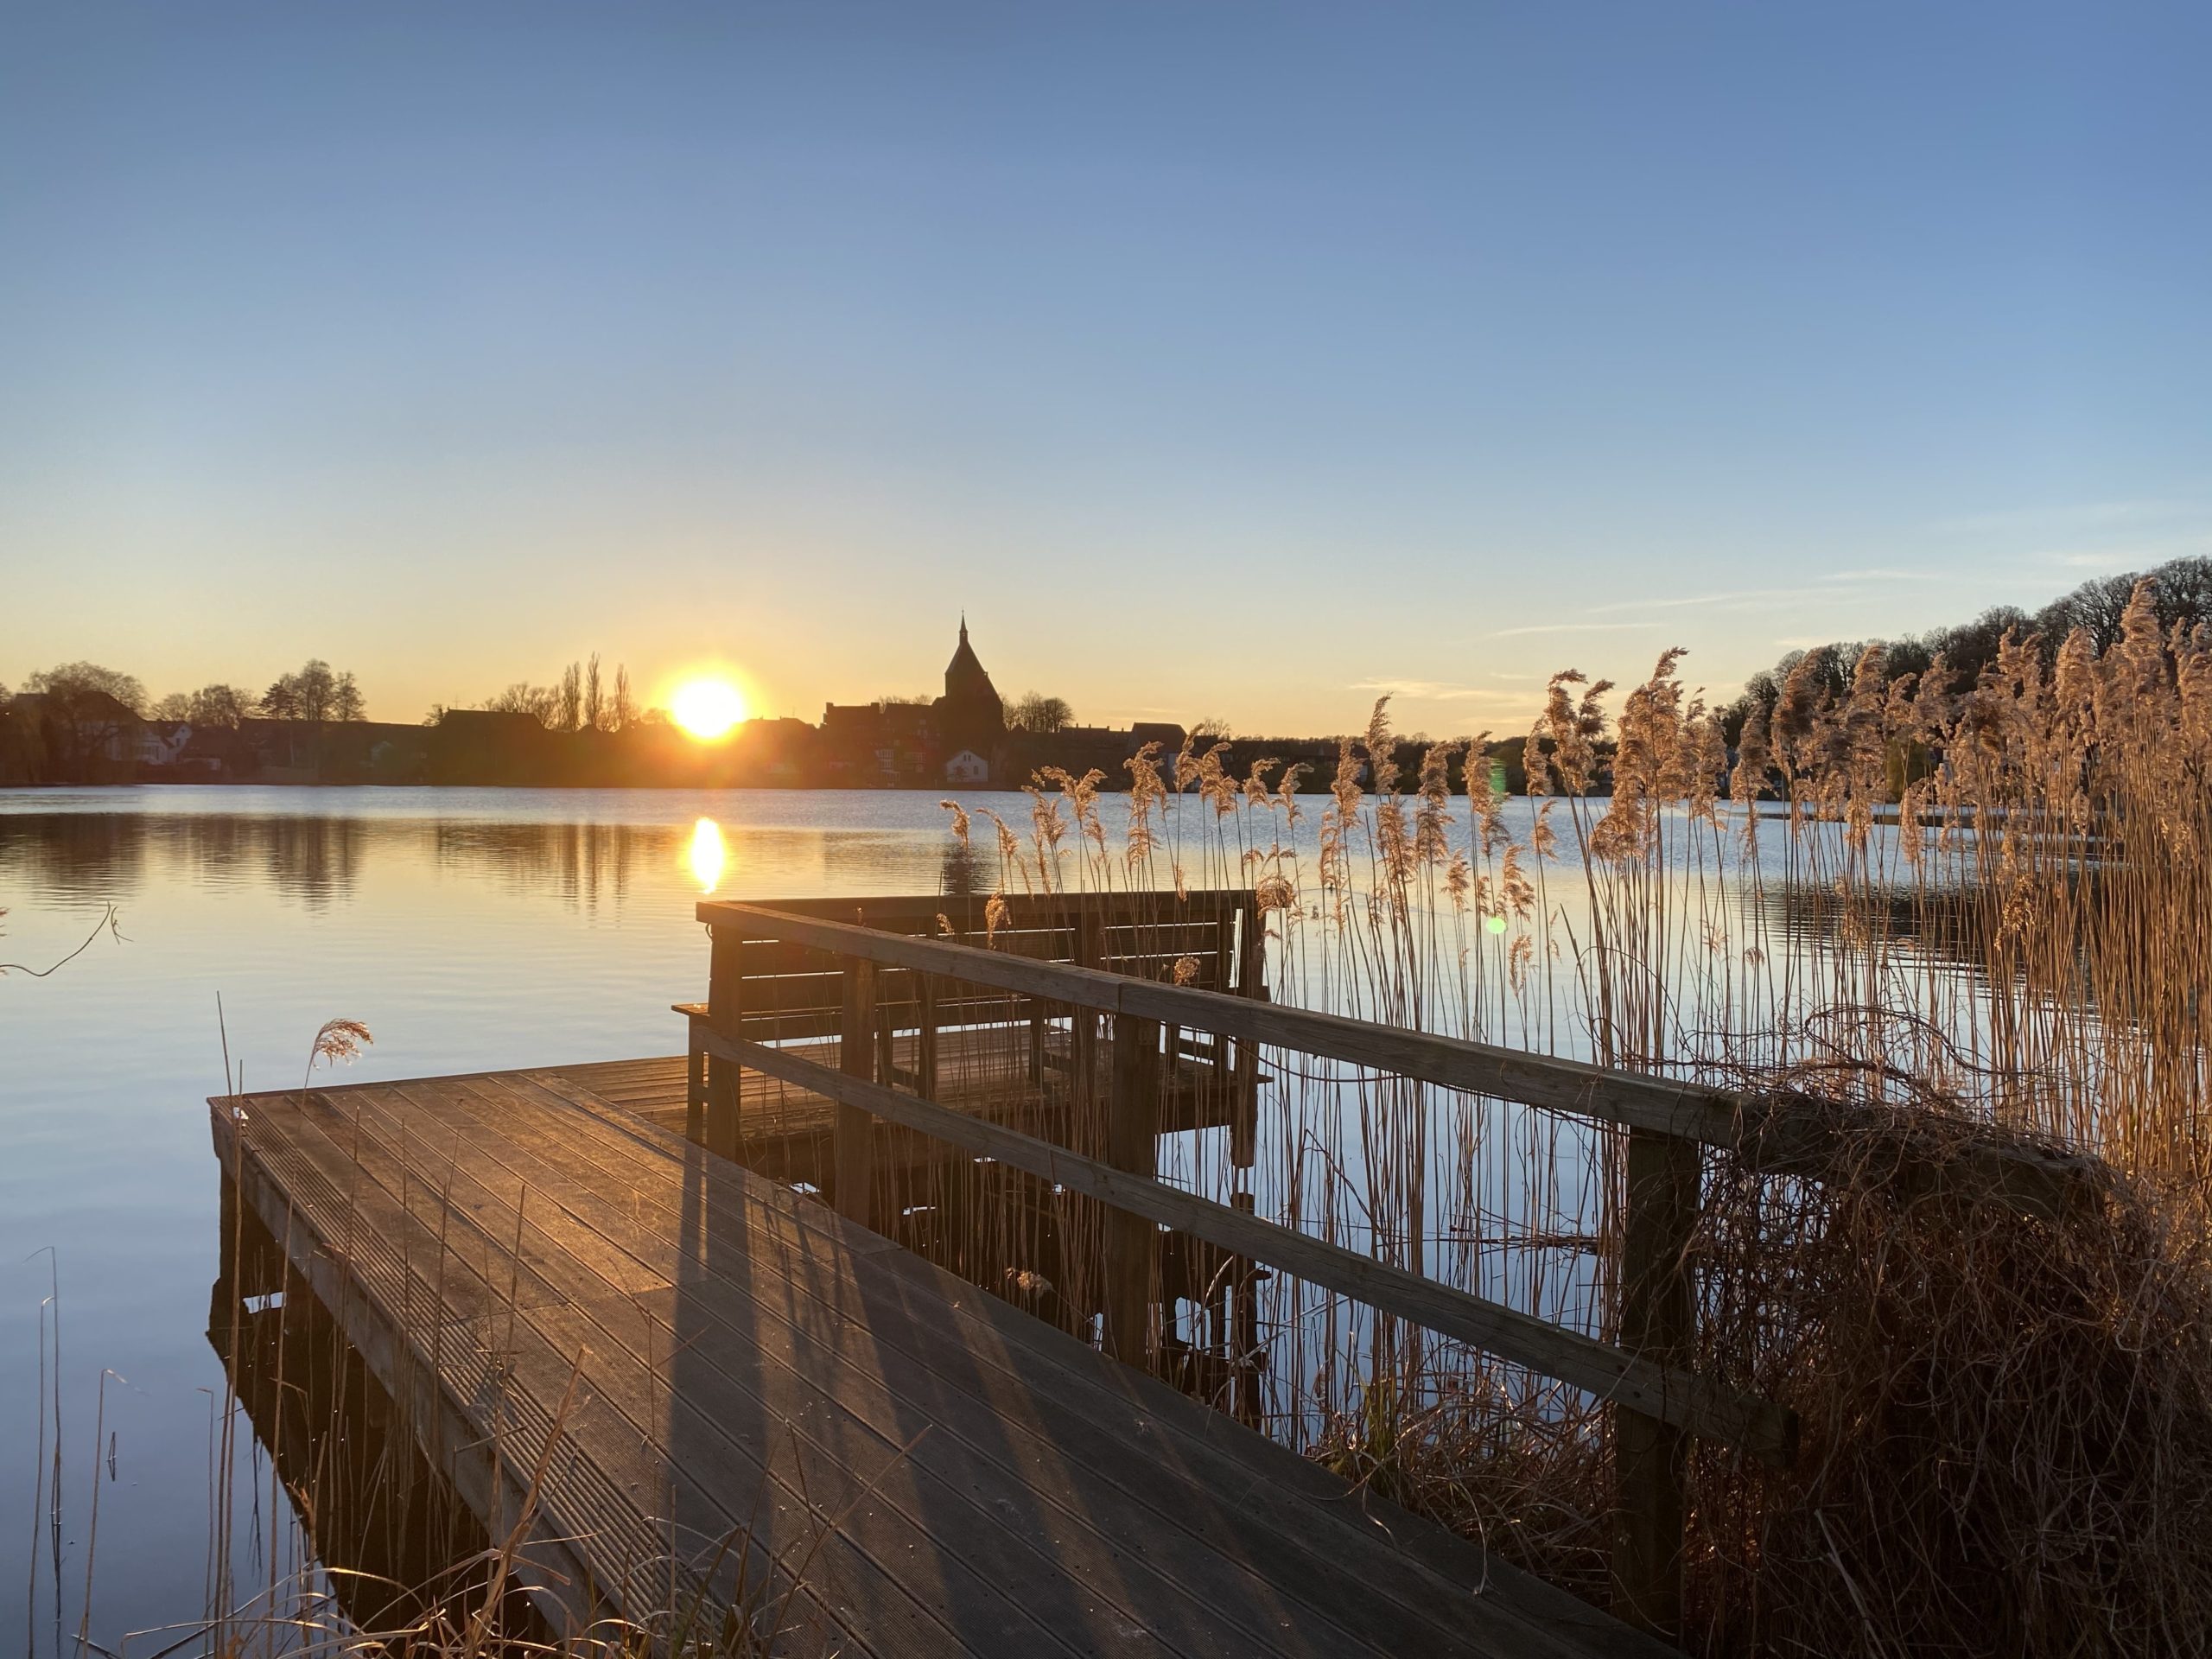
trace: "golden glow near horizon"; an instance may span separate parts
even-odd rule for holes
[[[728,679],[716,677],[701,677],[686,681],[675,690],[669,702],[670,714],[677,726],[693,738],[704,741],[718,741],[747,716],[746,700],[737,686]]]
[[[727,844],[717,823],[709,817],[698,818],[688,850],[688,861],[692,875],[698,881],[703,894],[711,895],[717,887],[728,861]]]

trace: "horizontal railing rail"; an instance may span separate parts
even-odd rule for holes
[[[1764,1173],[1816,1173],[1842,1152],[1879,1159],[1885,1148],[1897,1181],[1916,1191],[1953,1190],[2034,1216],[2055,1217],[2088,1197],[2088,1161],[2057,1149],[1964,1140],[1936,1160],[1904,1143],[1884,1113],[1789,1095],[1729,1090],[1235,995],[898,933],[773,907],[727,901],[699,903],[697,919],[877,963],[949,977],[1103,1014],[1123,1014],[1341,1061],[1466,1093],[1491,1096],[1728,1150]]]
[[[2094,1200],[2090,1162],[2053,1149],[1960,1135],[1930,1147],[1891,1115],[1789,1093],[1732,1090],[1271,1002],[1262,982],[1265,918],[1253,893],[1025,895],[1015,923],[976,926],[977,906],[963,900],[952,938],[926,938],[949,902],[930,899],[698,904],[715,944],[708,1003],[677,1005],[690,1019],[692,1135],[705,1141],[717,1099],[725,1137],[734,1133],[734,1068],[781,1079],[834,1102],[832,1198],[842,1212],[873,1225],[873,1126],[880,1119],[1096,1200],[1109,1208],[1103,1335],[1108,1351],[1143,1363],[1146,1311],[1163,1226],[1249,1262],[1264,1264],[1586,1392],[1615,1408],[1612,1576],[1617,1611],[1663,1635],[1679,1624],[1689,1434],[1781,1468],[1795,1460],[1799,1422],[1789,1408],[1697,1373],[1694,1252],[1706,1148],[1720,1148],[1760,1173],[1813,1179],[1840,1166],[1878,1169],[1904,1198],[1935,1194],[2048,1217]],[[1605,1341],[1159,1180],[1154,1142],[1162,1129],[1160,1066],[1177,1066],[1194,1034],[1208,1037],[1243,1107],[1232,1134],[1232,1162],[1251,1164],[1258,1056],[1263,1046],[1561,1114],[1626,1131],[1617,1343]],[[1103,1160],[932,1099],[938,1033],[1001,1007],[1030,1021],[1035,1077],[1042,1086],[1046,1019],[1070,1022],[1072,1077],[1093,1087],[1100,1014],[1112,1033]],[[1185,938],[1201,945],[1211,985],[1172,983]],[[836,1033],[837,1069],[779,1041]],[[893,1064],[893,1027],[916,1033],[913,1070]]]
[[[1135,1174],[1026,1134],[826,1066],[772,1046],[721,1037],[709,1029],[700,1039],[706,1052],[752,1068],[1009,1166],[1354,1299],[1390,1315],[1460,1341],[1783,1468],[1793,1457],[1797,1425],[1788,1408],[1647,1360],[1550,1322],[1150,1178]]]

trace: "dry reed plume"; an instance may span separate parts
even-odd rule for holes
[[[1040,776],[1030,838],[1000,825],[1001,918],[1020,926],[1023,893],[1073,888],[1150,893],[1163,925],[1191,887],[1254,888],[1270,922],[1270,983],[1278,1000],[1736,1088],[1789,1092],[1852,1128],[1823,1166],[1783,1179],[1709,1154],[1694,1257],[1700,1370],[1795,1408],[1805,1428],[1799,1467],[1777,1476],[1700,1446],[1692,1463],[1688,1644],[1709,1654],[2132,1654],[2202,1652],[2212,1624],[2212,1121],[2202,1104],[2212,1010],[2200,993],[2212,905],[2212,634],[2160,629],[2146,586],[2110,646],[2012,639],[1972,684],[1944,670],[1891,677],[1876,647],[1838,673],[1808,658],[1736,734],[1680,681],[1675,651],[1610,715],[1606,684],[1557,676],[1524,751],[1532,801],[1509,804],[1446,744],[1409,754],[1377,709],[1317,803],[1261,760],[1235,777],[1220,747],[1133,759],[1126,823],[1108,827],[1094,781]],[[1259,1168],[1244,1174],[1203,1135],[1177,1147],[1173,1178],[1222,1198],[1249,1192],[1262,1213],[1605,1338],[1616,1331],[1622,1147],[1617,1135],[1534,1109],[1273,1052]],[[1286,1274],[1268,1287],[1269,1430],[1557,1580],[1604,1599],[1611,1473],[1606,1414],[1585,1396],[1454,1344],[1395,1328]],[[2053,1221],[1898,1180],[1899,1144],[1938,1161],[1967,1140],[2053,1145],[2085,1156],[2082,1202]]]
[[[1944,671],[1891,676],[1878,647],[1844,667],[1808,658],[1733,734],[1665,655],[1611,713],[1608,684],[1560,674],[1522,749],[1531,799],[1503,799],[1471,744],[1402,745],[1380,704],[1314,796],[1293,769],[1216,744],[1133,756],[1126,796],[1060,771],[1034,779],[1026,827],[988,810],[998,870],[969,932],[938,917],[941,934],[1000,949],[1037,895],[1090,890],[1139,895],[1163,977],[1191,983],[1201,971],[1173,930],[1184,894],[1227,887],[1254,892],[1268,928],[1268,986],[1279,1001],[1798,1101],[1839,1127],[1821,1161],[1780,1176],[1709,1153],[1691,1262],[1699,1318],[1694,1370],[1796,1410],[1803,1455],[1780,1474],[1700,1444],[1690,1461],[1687,1645],[1712,1655],[2125,1655],[2201,1653],[2212,1630],[2212,1119],[2202,1105],[2212,1015],[2200,990],[2212,910],[2212,635],[2164,630],[2139,591],[2113,643],[2012,641],[1972,684]],[[1180,1185],[1595,1336],[1618,1335],[1624,1147],[1617,1133],[1554,1113],[1271,1050],[1255,1167],[1237,1169],[1222,1135],[1179,1134],[1162,1142],[1163,1173]],[[1262,1426],[1279,1439],[1595,1600],[1605,1599],[1612,1456],[1609,1414],[1586,1395],[1281,1274],[1264,1287]],[[1095,1209],[996,1167],[962,1163],[893,1195],[923,1249],[1076,1330],[1096,1305],[1103,1225]],[[2063,1148],[2080,1163],[2079,1201],[2052,1218],[1899,1177],[1990,1143]],[[353,1649],[463,1653],[494,1643],[476,1601],[461,1623],[427,1616]],[[617,1654],[702,1634],[622,1630],[574,1639],[563,1651]],[[992,1027],[1009,1046],[1033,1040],[1019,1009]],[[1096,1154],[1098,1125],[1071,1116],[1063,1138]],[[975,819],[948,802],[963,859]]]

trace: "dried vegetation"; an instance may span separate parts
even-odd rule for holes
[[[1268,918],[1273,993],[1310,1007],[1797,1100],[1844,1128],[1820,1165],[1781,1176],[1709,1154],[1694,1246],[1698,1370],[1796,1408],[1804,1433],[1797,1466],[1777,1473],[1700,1444],[1691,1459],[1685,1645],[1707,1655],[2132,1655],[2201,1653],[2212,1627],[2212,1126],[2203,1103],[2212,1012],[2202,993],[2212,912],[2212,638],[2162,628],[2140,592],[2111,645],[2013,639],[1971,684],[1944,667],[1892,677],[1872,648],[1842,677],[1808,658],[1730,742],[1669,654],[1613,710],[1609,686],[1559,675],[1525,749],[1533,801],[1494,795],[1480,746],[1430,745],[1405,774],[1383,712],[1344,746],[1325,801],[1265,759],[1231,769],[1226,744],[1135,756],[1127,795],[1103,795],[1101,775],[1041,774],[1026,825],[952,805],[958,842],[987,824],[998,868],[986,929],[1020,927],[1025,898],[1071,887],[1154,893],[1160,921],[1194,887],[1254,889]],[[1280,1220],[1605,1338],[1617,1335],[1623,1149],[1615,1134],[1550,1112],[1270,1053],[1257,1168],[1235,1169],[1218,1136],[1178,1137],[1173,1179]],[[1586,1396],[1281,1274],[1266,1287],[1264,1426],[1281,1439],[1595,1600],[1606,1599],[1612,1452],[1609,1414]],[[2052,1217],[1899,1177],[1993,1141],[2059,1148],[2079,1159],[2078,1199]],[[464,1604],[377,1637],[335,1631],[293,1643],[381,1652],[540,1651],[531,1637],[497,1631]],[[594,1635],[567,1652],[752,1642],[734,1626]]]
[[[1694,1255],[1701,1371],[1795,1408],[1804,1427],[1798,1466],[1776,1474],[1700,1445],[1692,1457],[1686,1645],[1707,1654],[2176,1654],[2203,1651],[2212,1621],[2212,1124],[2203,1103],[2212,1012],[2202,993],[2212,911],[2212,636],[2161,626],[2146,585],[2109,645],[2012,638],[1971,683],[1944,665],[1892,677],[1871,647],[1842,676],[1807,658],[1730,744],[1669,652],[1613,713],[1607,685],[1558,676],[1525,750],[1533,803],[1494,799],[1478,770],[1455,790],[1459,748],[1432,745],[1407,779],[1384,715],[1345,743],[1320,817],[1265,760],[1232,776],[1222,746],[1135,759],[1126,826],[1104,824],[1097,778],[1040,777],[1028,836],[999,825],[1001,904],[1042,888],[1255,887],[1269,912],[1276,995],[1363,1016],[1798,1099],[1850,1128],[1819,1167],[1780,1178],[1708,1155]],[[1218,1195],[1255,1186],[1262,1212],[1603,1337],[1618,1332],[1618,1138],[1539,1111],[1309,1062],[1278,1067],[1258,1171],[1238,1173],[1203,1144],[1187,1149],[1179,1178]],[[1584,1396],[1462,1348],[1375,1321],[1285,1277],[1269,1287],[1270,1430],[1594,1599],[1605,1599],[1611,1480],[1607,1414]],[[2048,1146],[2079,1156],[2079,1200],[2054,1217],[1901,1179],[1899,1167],[1989,1142]]]

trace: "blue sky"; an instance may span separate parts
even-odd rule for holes
[[[1638,677],[1669,644],[1719,693],[1794,643],[1903,632],[2052,595],[2087,576],[2212,549],[2212,10],[2092,6],[1389,7],[95,4],[0,4],[0,682],[79,656],[137,671],[156,694],[220,677],[259,684],[312,653],[358,671],[377,716],[410,720],[598,649],[652,688],[693,664],[728,663],[775,714],[932,683],[963,606],[1001,690],[1058,691],[1089,719],[1220,715],[1243,730],[1343,730],[1387,687],[1409,729],[1519,728],[1552,668]]]

